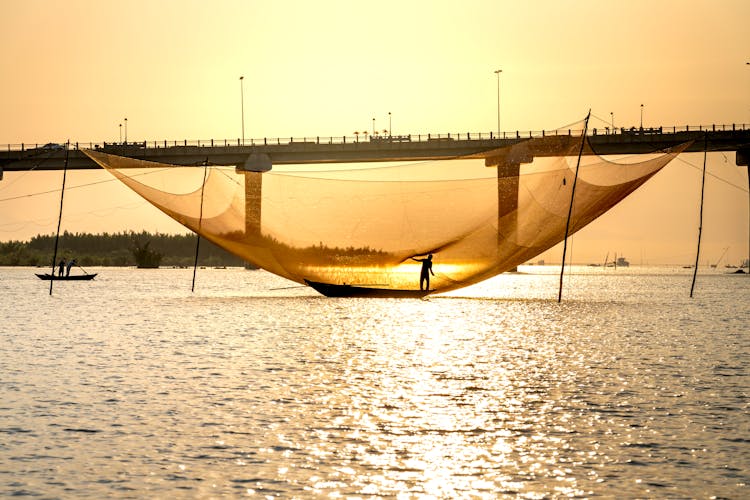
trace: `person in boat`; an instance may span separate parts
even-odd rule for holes
[[[70,275],[70,271],[73,265],[76,264],[76,260],[75,259],[71,259],[67,264],[66,269],[66,277]]]
[[[64,259],[61,259],[58,264],[58,276],[62,277],[64,274],[65,268],[65,264],[66,264]]]
[[[420,278],[420,290],[429,290],[430,282],[430,273],[434,276],[434,272],[432,270],[432,259],[433,255],[429,254],[425,259],[419,259],[412,257],[412,260],[422,263]]]

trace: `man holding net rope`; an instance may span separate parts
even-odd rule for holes
[[[430,280],[430,274],[434,275],[432,268],[432,259],[433,255],[429,254],[425,259],[419,259],[412,257],[412,260],[422,263],[420,278],[420,290],[429,290]]]

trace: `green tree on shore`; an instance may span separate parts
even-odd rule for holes
[[[148,250],[163,255],[158,265],[188,267],[194,264],[196,235],[192,234],[176,235],[142,232],[105,233],[101,234],[79,233],[71,233],[66,231],[60,237],[58,248],[58,258],[69,259],[74,257],[81,266],[136,266],[137,262],[134,250],[145,245]],[[0,266],[50,266],[52,263],[55,235],[36,235],[28,241],[16,241],[0,242]],[[204,266],[245,266],[244,261],[208,241],[201,241],[198,263]]]

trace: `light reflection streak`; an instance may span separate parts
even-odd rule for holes
[[[13,337],[12,350],[26,343],[24,358],[35,371],[14,373],[6,359],[5,372],[15,384],[31,390],[5,393],[5,405],[51,414],[17,432],[6,424],[5,435],[25,445],[15,455],[26,458],[41,439],[26,437],[38,433],[62,456],[75,451],[75,459],[56,462],[69,482],[78,476],[73,463],[93,459],[88,448],[119,450],[109,461],[113,473],[99,476],[110,479],[125,468],[163,497],[176,487],[193,487],[186,495],[197,497],[252,495],[270,497],[340,496],[345,497],[496,497],[545,498],[565,496],[643,497],[690,496],[691,491],[741,498],[740,485],[716,482],[736,472],[720,468],[726,457],[744,457],[741,445],[730,444],[716,428],[717,416],[705,408],[706,400],[728,407],[723,416],[739,415],[744,356],[725,350],[721,377],[709,378],[718,365],[695,341],[702,333],[691,329],[678,342],[655,334],[672,326],[655,315],[653,328],[637,331],[631,316],[643,307],[642,300],[572,301],[561,306],[540,300],[529,301],[442,299],[419,301],[237,298],[224,296],[192,299],[201,306],[192,312],[162,279],[155,291],[132,285],[148,298],[138,306],[151,309],[146,320],[86,301],[96,328],[82,328],[58,308],[27,316],[50,327]],[[32,383],[52,386],[69,405],[48,404],[36,410]],[[79,366],[82,359],[93,366],[86,374],[97,383],[76,385],[61,367]],[[84,405],[113,418],[117,426],[111,428],[84,415]],[[662,312],[672,310],[674,298],[650,292]],[[166,309],[172,325],[154,334],[154,319]],[[544,278],[509,276],[502,283],[527,283],[547,284]],[[697,323],[719,338],[739,340],[711,327],[714,317]],[[98,431],[83,435],[59,431],[60,423]],[[699,480],[712,477],[718,491],[701,490]],[[107,335],[110,326],[119,325],[130,335]],[[663,470],[670,474],[663,487],[653,485]],[[36,356],[43,348],[59,353],[60,358]],[[115,289],[129,274],[105,283]],[[226,280],[249,279],[239,270]],[[700,368],[685,378],[688,363]],[[102,404],[103,392],[112,393],[112,401]],[[722,426],[739,426],[722,416]],[[113,492],[100,484],[96,493]],[[697,398],[691,384],[702,389]],[[713,337],[705,346],[716,349]],[[65,304],[79,304],[77,296]]]
[[[534,370],[545,372],[542,366],[525,365],[533,371],[522,375],[514,364],[522,357],[503,355],[498,363],[497,352],[488,351],[484,343],[485,335],[465,332],[453,325],[430,328],[417,325],[385,341],[390,345],[382,346],[383,339],[373,339],[374,352],[357,351],[346,362],[346,369],[364,377],[363,366],[391,366],[372,375],[372,383],[362,381],[371,392],[366,395],[351,394],[352,408],[336,418],[336,426],[346,429],[346,440],[367,439],[367,444],[354,443],[348,446],[349,454],[373,470],[387,470],[387,474],[376,474],[351,478],[360,493],[400,491],[435,497],[457,497],[467,490],[493,498],[497,490],[522,491],[526,483],[512,480],[519,476],[565,478],[565,469],[557,465],[558,460],[554,454],[537,454],[543,449],[567,446],[564,437],[539,432],[529,433],[535,423],[559,411],[554,404],[546,403],[542,386],[525,382],[534,378]],[[440,325],[439,308],[432,308],[421,317],[427,325]],[[410,307],[402,303],[394,303],[393,314],[410,314]],[[511,476],[502,472],[504,468],[516,469]],[[320,490],[326,483],[318,482],[315,487]],[[484,445],[489,439],[494,444],[489,448]]]

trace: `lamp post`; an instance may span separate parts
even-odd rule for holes
[[[389,122],[389,138],[392,137],[392,116],[390,111],[388,112]]]
[[[119,126],[119,143],[122,143],[122,123],[120,123]]]
[[[502,69],[498,69],[494,71],[497,77],[497,126],[498,138],[500,138],[500,129],[501,131],[500,122],[500,73],[502,73]]]
[[[376,135],[375,134],[375,119],[373,116],[372,121],[372,136]]]
[[[643,127],[643,109],[644,105],[642,103],[640,106],[640,128],[642,131]]]
[[[125,130],[125,136],[124,134],[125,139],[125,143],[126,145],[128,141],[127,136],[128,135],[127,128],[127,118],[124,118]]]
[[[614,135],[614,125],[613,112],[610,112],[611,118],[611,126],[612,132]]]
[[[244,93],[243,84],[244,76],[240,76],[239,81],[240,79],[241,99],[241,125],[242,129],[241,132],[242,142],[243,146],[245,141],[245,137],[244,130],[245,132],[244,115]]]

